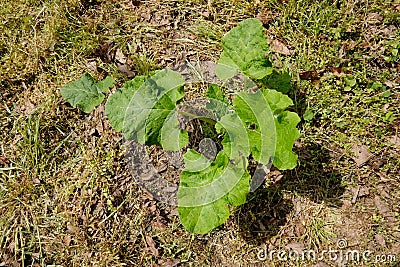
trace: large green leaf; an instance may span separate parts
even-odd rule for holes
[[[171,111],[167,116],[161,128],[161,132],[159,136],[161,144],[164,150],[177,151],[183,148],[189,142],[189,137],[187,131],[180,129],[178,120],[177,116],[177,112]]]
[[[134,79],[125,83],[123,88],[118,90],[113,94],[109,98],[105,106],[105,113],[112,127],[117,131],[121,132],[123,128],[124,118],[125,120],[126,111],[132,98],[135,93],[148,78],[144,76],[136,76]]]
[[[272,74],[263,78],[260,82],[269,89],[273,89],[283,93],[288,93],[291,88],[291,77],[289,73],[284,71],[278,71],[274,70]]]
[[[211,161],[203,155],[192,149],[188,149],[184,155],[185,169],[185,171],[190,172],[196,172],[201,171],[207,168],[211,165]]]
[[[245,123],[248,133],[250,142],[251,152],[255,160],[263,164],[267,164],[274,155],[275,154],[276,136],[276,131],[274,123],[274,116],[269,104],[260,91],[253,93],[248,93],[242,92],[237,95],[233,101],[233,104],[236,112],[241,119]]]
[[[292,100],[287,96],[274,90],[261,89],[254,93],[248,93],[242,92],[232,101],[236,112],[241,119],[246,125],[250,141],[251,152],[255,160],[263,164],[268,164],[271,158],[273,158],[273,164],[281,170],[294,168],[297,163],[297,158],[296,154],[292,152],[292,148],[296,139],[300,136],[296,126],[300,120],[297,114],[293,112],[284,111],[287,107],[293,104]]]
[[[243,156],[247,157],[250,153],[250,144],[251,146],[250,138],[247,133],[245,125],[237,113],[228,113],[221,118],[215,125],[216,131],[219,133],[225,133],[224,139],[222,143],[225,152],[230,158],[232,160],[240,159]]]
[[[290,98],[274,90],[261,89],[253,93],[240,92],[234,99],[233,104],[236,113],[225,112],[215,125],[217,132],[225,135],[222,142],[223,150],[219,152],[214,162],[210,162],[207,158],[193,150],[189,150],[184,154],[185,169],[181,174],[181,181],[178,193],[178,210],[181,223],[190,231],[196,233],[205,233],[222,224],[229,216],[228,205],[240,205],[244,203],[250,188],[249,184],[250,176],[247,171],[247,158],[250,152],[259,163],[269,164],[272,158],[274,165],[280,169],[289,169],[296,166],[297,157],[292,151],[293,143],[299,136],[296,126],[299,121],[297,114],[284,110],[293,103]],[[216,86],[209,96],[221,99]]]
[[[266,58],[266,54],[269,50],[268,44],[263,31],[262,23],[256,19],[247,19],[247,20],[240,22],[238,26],[229,31],[222,39],[222,45],[224,50],[221,54],[216,70],[216,73],[219,78],[225,80],[233,77],[236,73],[241,72],[251,78],[259,80],[271,74],[273,70],[271,62]]]
[[[286,95],[274,90],[269,90],[261,89],[260,91],[263,95],[269,104],[271,109],[272,110],[274,114],[280,113],[281,112],[290,106],[293,105],[293,101]]]
[[[227,155],[222,151],[219,152],[214,162],[206,168],[199,171],[195,171],[201,164],[206,164],[207,159],[193,150],[186,152],[190,154],[185,157],[185,167],[190,166],[181,173],[181,183],[178,192],[178,211],[180,219],[183,225],[191,232],[203,234],[224,223],[230,214],[228,205],[236,206],[245,203],[247,195],[249,191],[249,183],[250,175],[246,172],[247,162],[244,156],[238,165],[232,165]],[[200,164],[193,164],[193,160],[197,160]]]
[[[223,224],[227,219],[230,215],[229,209],[226,203],[223,199],[219,199],[213,203],[207,205],[192,207],[178,207],[178,212],[180,220],[183,226],[189,231],[193,233],[202,234],[208,233],[213,229]]]
[[[105,96],[104,96],[103,92],[107,92],[109,88],[114,86],[114,79],[109,76],[102,81],[96,81],[89,73],[84,73],[80,79],[76,81],[70,83],[61,88],[61,94],[64,99],[74,107],[77,107],[84,111],[84,112],[89,113],[104,100]]]
[[[283,111],[294,103],[292,101],[288,96],[274,90],[265,90],[261,89],[261,91],[268,102],[272,111],[274,114],[274,120],[276,131],[276,148],[273,163],[279,170],[292,169],[297,165],[297,155],[292,150],[295,140],[299,138],[300,134],[296,126],[300,122],[300,118],[295,112]]]
[[[164,140],[169,150],[177,150],[184,146],[187,142],[187,134],[178,128],[179,124],[176,117],[173,114],[175,111],[177,101],[183,98],[184,94],[183,89],[184,80],[179,73],[169,70],[162,70],[156,72],[153,76],[146,78],[142,76],[136,78],[131,81],[126,83],[123,89],[118,91],[110,97],[106,105],[106,114],[112,125],[117,131],[122,131],[126,139],[135,140],[141,143],[149,145],[156,144],[161,145]],[[179,143],[179,146],[170,145],[175,143]],[[168,134],[162,135],[162,130],[164,126],[163,132]]]
[[[299,138],[300,134],[296,126],[300,121],[299,117],[295,112],[284,111],[277,116],[275,120],[276,131],[277,135],[277,142],[275,154],[274,158],[273,163],[278,169],[282,170],[295,168],[297,164],[297,156],[292,150],[295,140]]]

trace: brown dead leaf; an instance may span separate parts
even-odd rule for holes
[[[302,80],[309,80],[313,82],[318,81],[320,79],[320,75],[317,71],[313,70],[309,70],[311,71],[306,71],[299,74],[299,78]]]
[[[157,209],[156,205],[151,205],[149,208],[149,209],[151,212],[155,212]]]
[[[331,67],[330,69],[329,67],[329,71],[333,72],[335,75],[344,73],[344,72],[343,68],[333,67]]]
[[[273,51],[283,55],[291,55],[292,53],[286,45],[279,41],[279,40],[276,39],[272,41]]]
[[[351,158],[354,160],[358,167],[359,167],[366,163],[372,156],[372,155],[369,151],[367,146],[363,145],[361,145],[353,144],[351,152],[355,155]]]
[[[366,41],[364,41],[360,43],[359,46],[361,48],[369,48],[372,46]]]
[[[120,62],[116,62],[117,68],[117,69],[123,73],[129,78],[133,78],[135,75],[135,73],[128,69],[127,65],[119,63]]]
[[[384,237],[380,234],[376,234],[374,237],[376,243],[383,247],[384,248],[386,248],[386,242]]]
[[[84,256],[82,257],[87,259],[92,257],[92,252],[87,252],[83,255]]]
[[[11,163],[10,162],[7,158],[0,156],[0,165],[3,165]]]
[[[30,101],[31,100],[25,99],[24,103],[23,103],[18,107],[18,111],[23,114],[29,116],[27,115],[31,115],[34,111],[35,109],[35,105]]]
[[[141,0],[132,0],[131,2],[133,6],[139,6],[141,4]]]
[[[11,242],[7,247],[7,249],[13,252],[15,251],[16,243],[15,242]]]
[[[156,245],[152,237],[146,235],[145,237],[147,245],[149,246],[149,248],[153,255],[157,257],[159,255],[158,248],[157,250]]]
[[[69,226],[71,225],[67,226],[66,233],[69,234],[73,234],[78,232],[78,228],[77,228],[73,226]]]
[[[86,65],[87,68],[92,71],[95,72],[97,71],[97,63],[96,59],[92,58],[93,59],[88,59]]]
[[[63,238],[63,242],[66,246],[70,246],[72,239],[70,236],[64,236]]]
[[[25,115],[30,115],[34,112],[35,108],[35,105],[31,102],[28,100],[25,101],[25,107],[24,105],[25,109]]]
[[[106,63],[112,63],[114,60],[115,56],[115,52],[116,52],[114,48],[115,44],[111,41],[102,45],[97,49],[95,54],[103,61]]]
[[[388,110],[390,106],[389,102],[388,104],[387,102],[383,107],[382,109],[385,114]]]
[[[126,57],[120,49],[117,49],[115,53],[115,60],[122,64],[126,64],[127,59]]]
[[[160,222],[162,221],[156,220],[158,221],[154,221],[152,224],[153,228],[161,230],[166,230],[167,228],[164,223]]]
[[[331,73],[332,71],[335,75],[342,74],[349,74],[352,72],[349,70],[347,70],[340,67],[331,67],[328,69]]]
[[[209,18],[210,16],[210,12],[208,11],[203,11],[205,12],[200,12],[201,15],[205,18]]]
[[[154,200],[154,196],[148,192],[146,190],[142,195],[144,199],[149,200]]]
[[[389,81],[385,81],[384,83],[387,87],[392,88],[399,87],[399,84],[395,83],[397,82]]]
[[[344,77],[346,73],[350,73],[344,70],[343,69],[343,68],[330,67],[328,70],[328,71],[333,73],[334,76],[339,78]]]
[[[392,6],[399,11],[400,11],[400,3],[391,3]]]

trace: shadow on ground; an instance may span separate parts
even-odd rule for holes
[[[314,144],[298,148],[296,152],[299,156],[299,160],[298,167],[293,170],[287,172],[283,181],[282,189],[294,192],[299,195],[307,197],[314,202],[319,203],[323,202],[327,205],[333,207],[340,207],[342,204],[340,199],[345,190],[345,186],[342,185],[342,180],[341,175],[330,164],[331,161],[336,159],[332,159],[328,150],[319,144]]]
[[[240,208],[237,224],[239,225],[240,231],[245,240],[256,245],[260,245],[278,233],[281,227],[288,223],[288,215],[293,210],[294,206],[291,199],[284,198],[283,192],[291,192],[297,195],[303,196],[308,198],[315,203],[324,203],[329,206],[334,207],[340,207],[342,204],[340,199],[344,192],[345,188],[342,184],[341,175],[328,165],[331,158],[328,151],[319,144],[309,145],[296,150],[299,157],[298,167],[290,171],[283,172],[283,178],[271,186],[260,188],[250,195],[247,203]]]

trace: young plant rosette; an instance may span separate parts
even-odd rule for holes
[[[138,76],[131,80],[109,97],[105,105],[105,112],[114,130],[122,132],[128,146],[127,158],[136,181],[160,200],[178,206],[179,217],[183,226],[191,232],[203,234],[208,232],[224,223],[230,215],[229,207],[245,204],[248,193],[255,190],[262,182],[272,164],[280,170],[293,169],[297,163],[297,157],[292,151],[295,140],[300,136],[296,126],[300,120],[298,114],[285,110],[294,103],[285,93],[289,90],[290,83],[274,69],[266,56],[269,50],[261,22],[255,19],[246,19],[225,35],[222,40],[223,51],[217,65],[209,62],[188,65],[179,72],[167,69],[156,71],[148,77]],[[89,74],[85,74],[80,80],[70,83],[60,90],[62,95],[69,103],[89,113],[105,99],[104,95],[113,84],[113,79],[109,77],[102,81],[96,81]],[[180,175],[179,187],[161,178],[149,163],[146,146],[156,145],[174,155],[183,154],[184,168]],[[199,152],[188,147],[189,135],[182,125],[193,119],[198,119],[210,123],[221,138],[220,151],[215,150],[216,146],[211,139],[201,140]],[[199,81],[209,83],[205,99],[183,100],[185,95],[184,88],[185,84]],[[248,169],[250,156],[259,164],[252,178]],[[227,88],[235,90],[231,102],[225,93]]]

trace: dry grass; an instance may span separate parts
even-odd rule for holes
[[[399,205],[400,152],[399,55],[399,3],[387,1],[195,1],[113,1],[109,0],[33,1],[18,0],[12,3],[1,1],[0,9],[0,266],[175,266],[244,266],[248,265],[291,266],[311,266],[313,262],[284,262],[276,259],[259,262],[257,252],[266,246],[271,250],[302,246],[320,251],[334,247],[338,238],[346,239],[350,249],[371,250],[373,255],[392,254],[400,258]],[[127,64],[135,74],[145,74],[154,69],[168,67],[184,60],[217,60],[221,49],[219,39],[238,22],[249,17],[259,17],[264,21],[268,38],[281,40],[294,53],[289,56],[271,53],[276,65],[292,75],[293,89],[290,93],[296,104],[294,109],[302,116],[307,109],[314,117],[301,123],[302,136],[295,148],[300,157],[298,167],[293,171],[271,173],[271,186],[265,186],[249,196],[249,203],[236,209],[227,223],[207,235],[191,235],[183,229],[173,208],[158,202],[137,186],[125,165],[120,135],[115,133],[104,118],[103,106],[88,115],[70,107],[60,96],[59,88],[88,70],[98,79],[108,74],[115,76],[119,87],[129,78],[112,62],[107,62],[99,51],[99,47],[110,42],[127,57]],[[370,160],[357,166],[354,145],[368,147]],[[319,75],[314,81],[304,80],[305,71]],[[337,265],[334,261],[325,260],[326,264]]]

